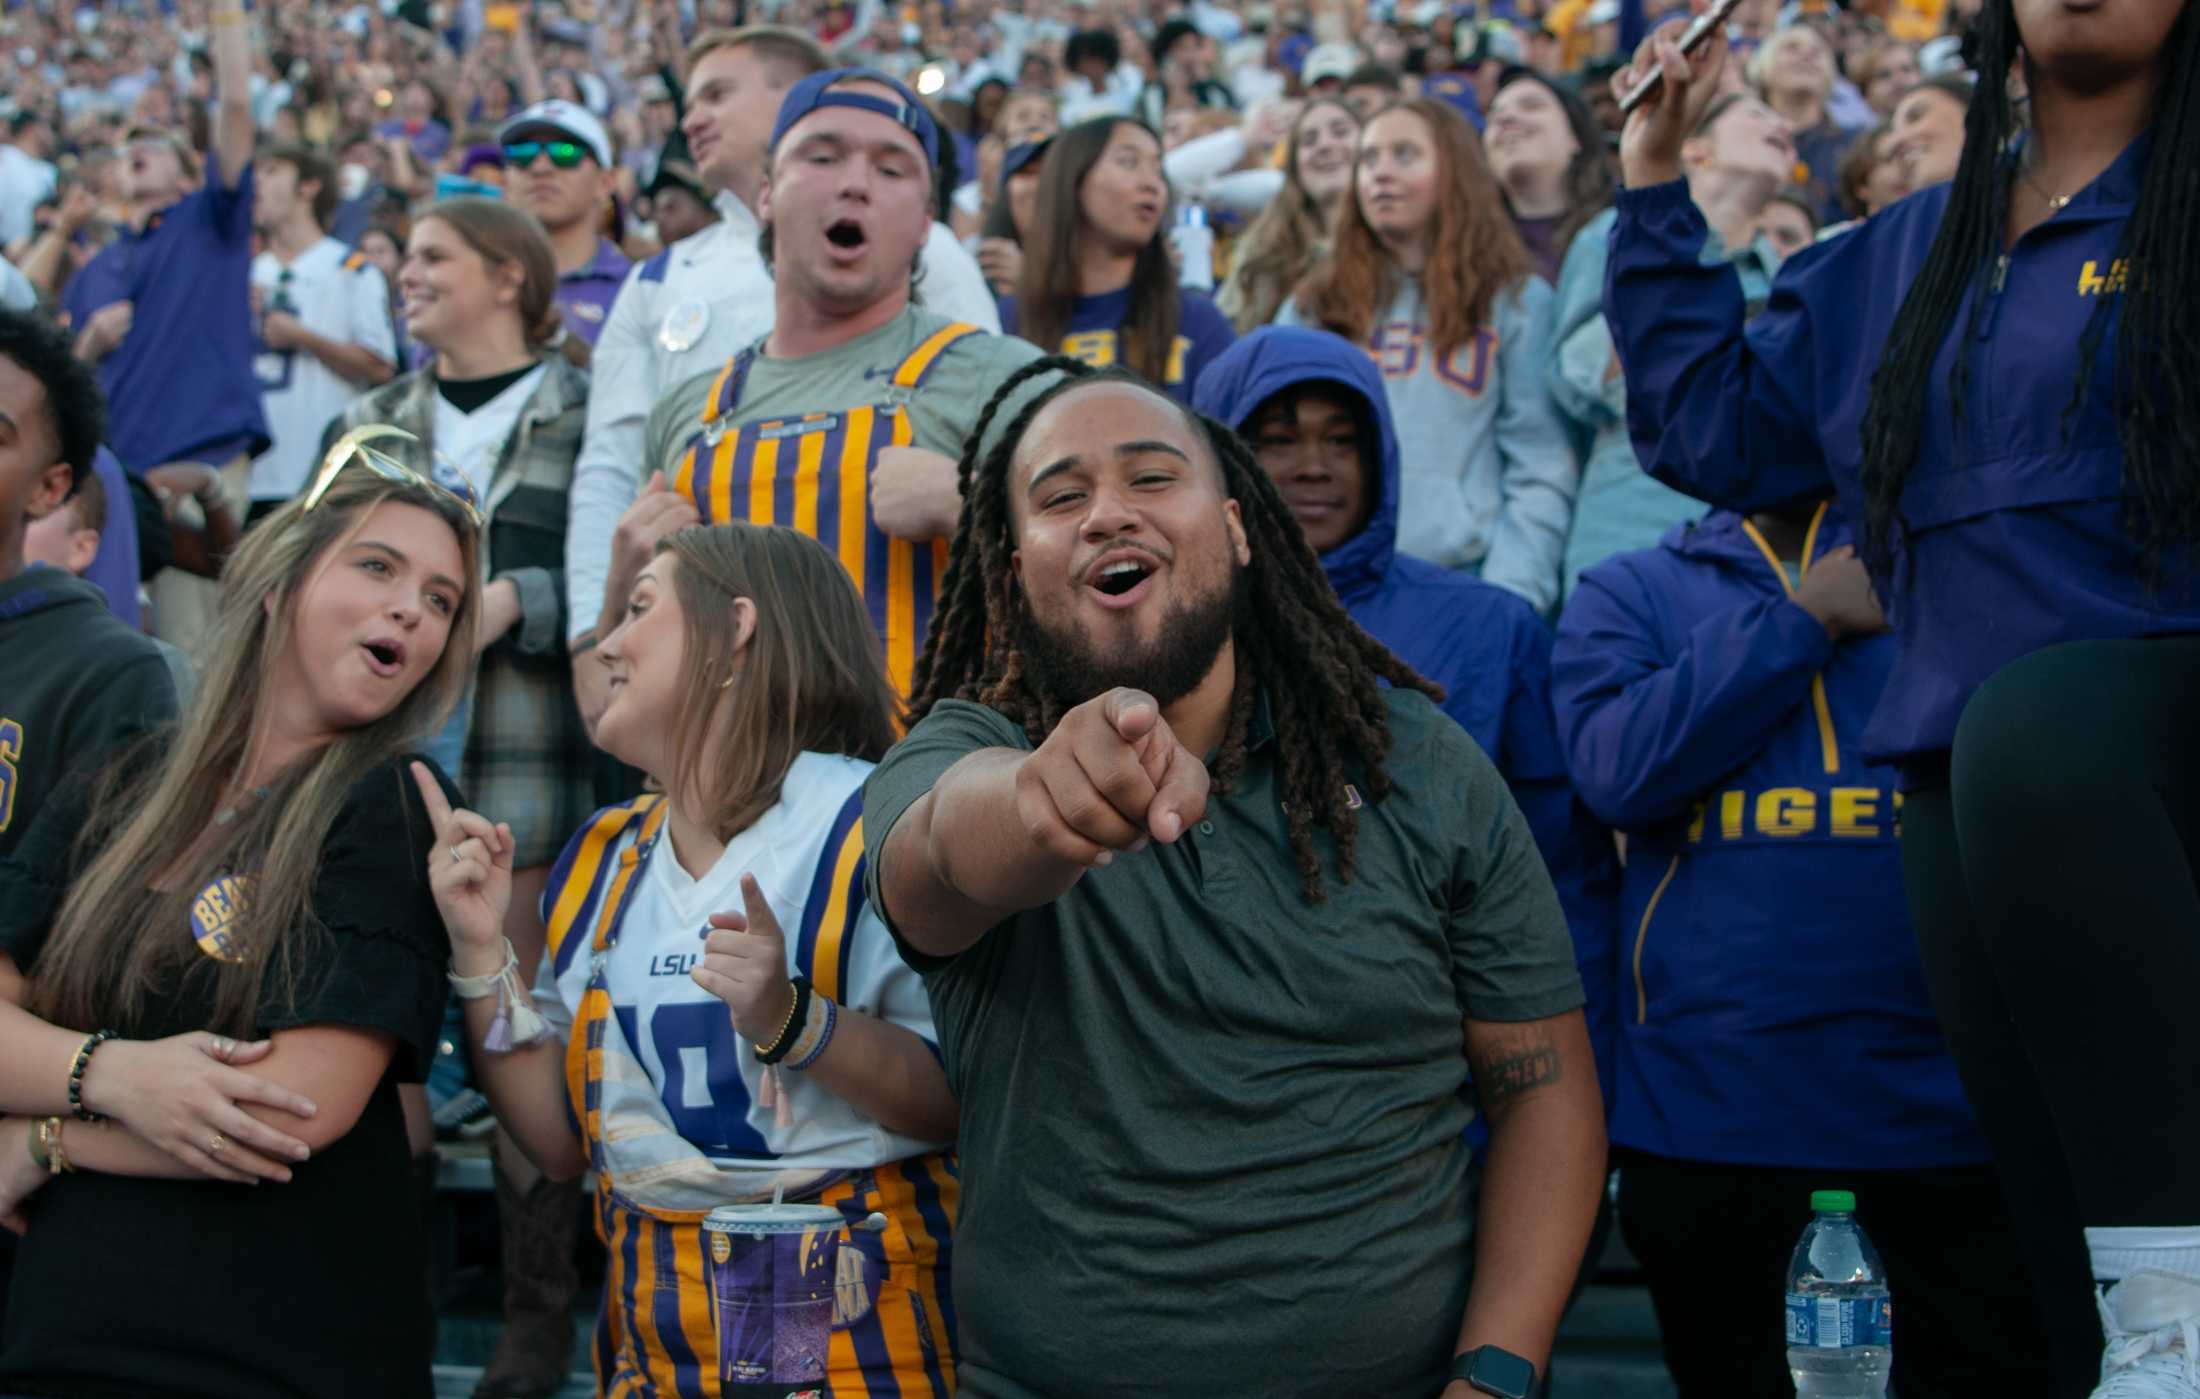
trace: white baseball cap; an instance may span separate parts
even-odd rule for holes
[[[517,137],[531,131],[553,131],[570,137],[587,148],[602,168],[609,169],[613,164],[610,139],[601,121],[582,106],[560,99],[548,99],[529,106],[506,121],[498,131],[499,144],[510,144]]]
[[[1301,82],[1309,89],[1317,82],[1329,78],[1343,80],[1363,65],[1363,59],[1358,49],[1352,45],[1340,42],[1317,45],[1306,57],[1301,69]]]

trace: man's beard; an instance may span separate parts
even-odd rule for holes
[[[1066,710],[1120,686],[1144,691],[1163,708],[1193,691],[1209,674],[1222,647],[1232,635],[1244,587],[1245,570],[1232,559],[1228,582],[1207,592],[1174,602],[1163,615],[1157,636],[1145,645],[1134,643],[1099,654],[1089,649],[1090,643],[1075,630],[1053,631],[1035,617],[1026,598],[1018,594],[1018,645],[1033,687]]]

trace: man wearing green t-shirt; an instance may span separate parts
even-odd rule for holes
[[[1008,374],[1038,353],[1032,346],[923,310],[912,302],[912,278],[931,225],[939,133],[915,94],[881,73],[841,68],[807,76],[788,89],[775,124],[758,212],[773,280],[774,321],[771,333],[724,365],[674,387],[653,409],[645,428],[645,468],[658,472],[616,532],[598,636],[614,627],[648,548],[671,527],[733,520],[790,526],[823,542],[848,568],[880,633],[890,676],[904,693],[929,621],[958,501],[953,462],[985,401]],[[583,681],[583,715],[593,709]]]
[[[1082,1395],[1524,1395],[1536,1384],[1584,1250],[1605,1172],[1602,1113],[1568,929],[1526,823],[1482,751],[1429,701],[1433,689],[1349,620],[1271,482],[1234,437],[1127,377],[1053,360],[1019,375],[964,463],[970,474],[936,625],[915,677],[915,726],[865,788],[866,890],[928,986],[949,1079],[963,1108],[955,1275],[961,1394],[979,1399]],[[1492,1131],[1480,1202],[1471,1197],[1462,1132],[1476,1097]]]

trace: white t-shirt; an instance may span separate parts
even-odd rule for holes
[[[34,158],[13,145],[0,145],[0,249],[31,236],[34,230],[34,212],[37,205],[53,195],[58,180],[54,164]]]
[[[518,425],[519,418],[547,372],[547,364],[539,364],[471,412],[462,411],[439,394],[436,399],[433,438],[436,453],[447,460],[462,473],[478,501],[488,502],[496,466],[504,445]]]
[[[280,297],[287,300],[301,322],[318,335],[367,349],[394,364],[396,355],[388,286],[381,271],[334,238],[322,238],[286,267],[271,251],[260,252],[251,264],[251,284],[262,291],[263,305],[272,308]],[[304,349],[276,351],[261,345],[253,359],[272,445],[250,465],[249,492],[253,499],[284,500],[304,489],[319,457],[322,437],[330,421],[364,391]]]
[[[793,1122],[784,1128],[756,1100],[764,1067],[734,1031],[727,1007],[688,976],[701,955],[709,914],[744,909],[739,878],[753,873],[785,935],[789,974],[807,973],[818,988],[837,987],[840,1006],[890,1021],[936,1044],[928,997],[916,973],[897,954],[890,934],[862,896],[860,788],[874,765],[849,757],[803,752],[791,764],[779,801],[736,837],[701,880],[686,874],[665,835],[639,875],[605,973],[615,1017],[683,1138],[722,1168],[775,1171],[860,1169],[935,1151],[947,1145],[895,1135],[798,1071],[782,1073]],[[594,922],[575,922],[542,959],[534,1003],[563,1038],[569,1038],[589,978]],[[616,868],[618,856],[637,837],[638,820],[622,832],[597,866],[575,856],[588,837],[578,836],[556,865],[542,900],[545,912],[555,909],[570,882]],[[587,914],[601,919],[606,901],[600,889],[587,894]]]

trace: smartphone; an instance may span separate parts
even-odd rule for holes
[[[1679,38],[1679,48],[1684,56],[1693,52],[1714,32],[1724,26],[1743,0],[1715,0],[1714,4],[1690,23]],[[1630,112],[1662,88],[1664,73],[1662,63],[1622,96],[1619,104],[1622,115]]]

